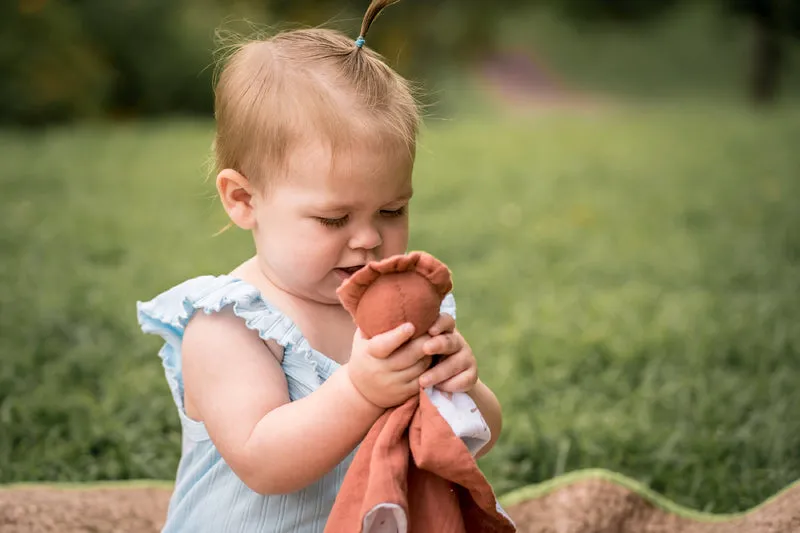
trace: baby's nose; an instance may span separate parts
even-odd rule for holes
[[[352,249],[363,249],[370,250],[376,248],[382,244],[382,237],[379,231],[374,226],[365,226],[358,229],[352,236],[349,243],[349,247]]]

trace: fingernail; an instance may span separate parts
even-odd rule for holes
[[[414,325],[410,323],[406,323],[403,327],[403,332],[409,334],[413,332],[414,330]]]

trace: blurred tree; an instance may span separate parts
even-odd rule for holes
[[[254,21],[264,20],[266,9],[255,0],[102,0],[14,0],[0,3],[0,69],[4,74],[0,79],[0,123],[42,124],[101,115],[132,116],[177,112],[206,113],[211,111],[213,62],[212,54],[214,30],[232,8]]]
[[[785,66],[785,52],[787,41],[791,37],[800,38],[800,0],[711,0],[724,15],[740,17],[749,23],[752,33],[752,54],[750,60],[748,91],[750,99],[757,104],[773,103],[778,95],[782,71]],[[601,2],[594,0],[546,0],[565,15],[579,22],[644,23],[689,0],[605,0]]]
[[[785,67],[786,42],[791,38],[800,38],[800,0],[720,0],[727,12],[746,19],[751,25],[753,34],[751,63],[749,77],[750,96],[755,103],[767,103],[775,101],[779,91],[781,76]]]
[[[680,0],[606,0],[602,1],[592,0],[549,0],[549,2],[570,18],[582,22],[616,22],[639,23],[654,19],[657,16],[665,13],[679,3]]]
[[[81,20],[85,34],[98,48],[103,59],[113,71],[114,77],[109,106],[115,113],[132,115],[187,111],[194,112],[209,110],[211,104],[210,89],[212,70],[206,68],[210,62],[211,25],[202,33],[194,36],[185,19],[186,10],[197,10],[198,4],[212,13],[222,15],[215,2],[207,0],[175,0],[167,2],[151,0],[70,0],[73,8]]]
[[[182,112],[207,114],[211,111],[214,37],[215,28],[253,30],[246,22],[294,21],[269,28],[273,32],[288,27],[323,25],[336,28],[356,38],[368,0],[81,0],[14,0],[0,3],[0,122],[39,123],[105,114],[134,115]],[[375,22],[367,38],[368,46],[386,55],[388,62],[409,78],[435,80],[491,54],[501,39],[497,28],[503,20],[531,11],[514,0],[497,0],[489,4],[466,0],[405,1],[389,7]],[[786,62],[784,48],[790,36],[800,37],[800,0],[712,0],[708,3],[728,15],[749,20],[754,35],[748,92],[757,103],[775,101]],[[595,25],[604,22],[643,25],[688,0],[541,0],[537,5],[553,7],[576,22]]]
[[[108,64],[97,54],[96,47],[83,31],[78,14],[68,6],[53,2],[49,4],[42,0],[23,0],[19,2],[0,2],[0,71],[4,73],[0,78],[0,121],[34,125],[54,120],[65,120],[96,115],[102,112],[111,86],[112,74]]]

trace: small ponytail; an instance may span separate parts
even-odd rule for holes
[[[390,5],[397,3],[400,0],[372,0],[365,13],[362,23],[359,35],[355,42],[356,47],[360,49],[365,42],[365,38],[373,22],[378,16],[382,10]]]

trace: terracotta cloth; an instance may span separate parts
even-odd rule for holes
[[[511,521],[498,511],[495,495],[466,446],[454,432],[425,392],[421,393],[399,406],[386,411],[374,425],[362,443],[348,471],[325,528],[326,533],[358,532],[405,533],[461,533],[512,532],[517,531]],[[379,523],[371,524],[364,521],[375,507],[388,504],[397,506],[400,517],[398,529],[382,529]],[[403,514],[407,519],[407,530],[402,527]]]

